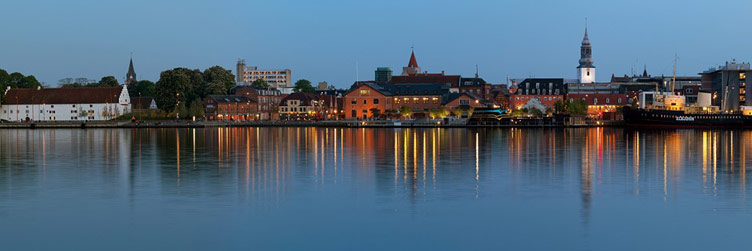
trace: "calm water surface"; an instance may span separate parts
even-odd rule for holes
[[[306,128],[220,128],[204,129],[0,130],[0,242],[3,250],[166,250],[312,250],[432,250],[748,250],[752,223],[746,169],[752,162],[752,131],[696,130],[634,131],[613,128],[597,129],[338,129]]]

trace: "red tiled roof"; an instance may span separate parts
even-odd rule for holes
[[[40,89],[30,88],[13,88],[7,91],[4,104],[83,104],[106,103],[118,103],[120,94],[123,87],[93,87],[71,88],[44,88]]]

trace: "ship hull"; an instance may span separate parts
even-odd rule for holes
[[[654,110],[647,110],[637,109],[630,107],[624,107],[623,113],[626,126],[631,127],[662,128],[712,128],[735,127],[747,127],[752,128],[752,116],[744,116],[741,114],[687,114],[682,111]]]

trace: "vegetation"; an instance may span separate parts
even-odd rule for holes
[[[577,100],[573,102],[571,101],[557,101],[554,105],[554,112],[558,114],[562,114],[579,115],[585,114],[587,111],[587,107],[583,100]]]
[[[251,84],[252,86],[260,88],[268,88],[269,86],[267,82],[263,79],[255,79]]]
[[[121,86],[117,80],[114,76],[105,76],[100,81],[92,80],[85,78],[65,78],[58,81],[58,85],[63,88],[77,88],[100,87],[114,87]]]
[[[440,119],[445,117],[449,115],[450,113],[451,112],[447,109],[442,107],[442,108],[437,109],[433,109],[429,110],[429,116],[433,119],[439,118]]]
[[[410,118],[412,116],[413,112],[412,108],[411,108],[407,106],[402,106],[401,108],[400,106],[399,112],[401,116],[402,117],[406,118]]]
[[[381,117],[381,111],[377,108],[371,108],[370,111],[372,115],[371,117],[373,118],[377,118]]]
[[[192,117],[196,117],[197,119],[202,118],[204,117],[205,113],[203,101],[199,99],[194,99],[190,104],[186,118]]]
[[[129,84],[128,87],[128,91],[131,97],[135,97],[144,96],[152,97],[155,96],[156,92],[156,88],[155,83],[152,82],[148,80],[142,80]]]
[[[4,95],[5,91],[8,87],[15,88],[36,88],[42,86],[38,81],[33,75],[25,76],[23,74],[16,72],[9,74],[4,70],[0,69],[0,100],[4,101],[5,99]]]
[[[316,91],[314,87],[312,86],[311,82],[305,79],[300,79],[302,80],[298,80],[294,85],[293,91],[296,92],[315,93]]]
[[[154,95],[157,105],[162,109],[166,111],[178,112],[175,107],[180,102],[180,114],[188,114],[187,109],[194,100],[203,100],[207,95],[222,94],[226,94],[234,86],[234,82],[230,83],[234,77],[231,72],[218,66],[214,66],[202,72],[197,69],[177,68],[170,70],[163,71],[160,75],[160,79],[156,82]]]

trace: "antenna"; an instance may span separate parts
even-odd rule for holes
[[[675,60],[673,70],[673,76],[671,90],[670,90],[673,95],[675,87],[676,79],[676,70],[677,66],[678,56],[679,55],[675,54]]]
[[[356,81],[356,83],[359,82],[359,74],[358,70],[359,66],[358,68],[358,63],[356,60],[355,65]]]
[[[475,77],[476,79],[479,78],[479,71],[478,64],[474,65],[476,66],[476,70]]]

